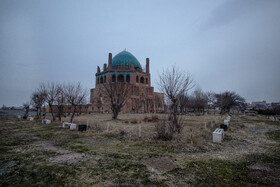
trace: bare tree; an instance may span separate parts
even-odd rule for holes
[[[172,123],[178,133],[180,133],[181,129],[182,128],[178,122],[177,111],[178,113],[179,96],[187,94],[187,91],[191,89],[194,85],[193,86],[193,81],[190,75],[180,70],[174,66],[173,65],[171,70],[167,69],[163,71],[159,78],[159,85],[160,89],[165,95],[170,102],[170,110],[171,112],[170,116],[170,120],[172,120]]]
[[[199,88],[195,88],[197,89],[193,92],[194,106],[197,110],[199,112],[201,112],[202,111],[204,115],[205,110],[206,105],[207,107],[207,100],[206,96],[203,91]]]
[[[214,113],[215,115],[215,111],[217,100],[216,96],[215,98],[216,94],[214,92],[210,91],[208,92],[206,92],[206,96],[207,100],[208,110],[212,107],[214,111]]]
[[[184,95],[180,95],[178,96],[179,98],[179,103],[180,113],[182,113],[186,112],[186,111],[188,104],[189,100],[189,96],[185,94]]]
[[[50,111],[52,115],[53,120],[55,121],[55,118],[53,110],[53,105],[55,104],[55,100],[56,101],[59,94],[59,87],[57,83],[51,82],[52,83],[48,82],[49,83],[43,83],[40,85],[40,89],[39,90],[45,94],[45,99],[50,109]]]
[[[82,87],[81,83],[76,83],[78,84],[69,84],[65,86],[65,97],[68,104],[70,104],[73,109],[73,111],[71,117],[71,121],[72,123],[74,118],[76,111],[77,113],[78,106],[84,104],[88,94],[88,91]]]
[[[243,104],[245,101],[245,99],[236,93],[234,92],[229,91],[225,91],[225,92],[218,94],[216,94],[217,102],[218,105],[221,109],[221,114],[229,113],[231,108],[235,106],[240,106],[242,102]]]
[[[30,106],[30,102],[25,102],[24,104],[23,102],[23,107],[25,112],[25,116],[24,114],[23,119],[27,119],[29,112]]]
[[[36,109],[36,115],[39,120],[41,117],[41,109],[45,101],[45,93],[41,91],[36,91],[32,93],[31,99],[31,103]]]
[[[112,112],[112,119],[117,119],[118,115],[122,108],[128,100],[131,93],[131,87],[130,83],[126,82],[114,82],[109,78],[107,83],[101,84],[104,86],[102,87],[104,91],[105,97],[104,99],[107,99],[109,103],[110,101],[110,105]]]
[[[64,107],[66,104],[65,90],[65,86],[60,84],[58,85],[56,86],[58,86],[57,91],[58,92],[55,102],[57,104],[58,110],[58,117],[60,121],[61,119],[61,118],[64,112]]]

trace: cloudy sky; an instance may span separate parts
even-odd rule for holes
[[[31,94],[41,82],[54,81],[63,83],[80,81],[83,85],[89,89],[94,87],[96,69],[97,65],[101,66],[108,61],[108,53],[115,55],[125,49],[133,54],[144,66],[146,57],[150,58],[150,66],[152,77],[152,85],[157,88],[157,78],[163,68],[170,68],[173,64],[192,75],[196,83],[202,90],[207,91],[221,92],[227,90],[235,91],[245,98],[248,102],[259,100],[280,102],[280,0],[140,0],[87,0],[44,0],[0,0],[0,105],[17,106],[30,99]]]

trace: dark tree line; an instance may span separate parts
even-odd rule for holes
[[[221,114],[229,113],[233,108],[239,110],[241,110],[245,108],[245,99],[236,93],[232,91],[227,91],[220,93],[208,92],[204,92],[200,89],[198,88],[190,95],[181,95],[180,98],[179,105],[180,111],[181,113],[192,112],[201,112],[204,114],[206,110],[209,111],[210,109],[214,111],[215,114],[216,108],[219,108]]]
[[[86,100],[88,95],[88,91],[82,87],[81,83],[77,83],[75,84],[71,83],[67,84],[62,84],[51,82],[47,82],[49,83],[42,83],[37,90],[32,93],[31,98],[31,104],[36,110],[36,114],[37,118],[41,118],[42,109],[44,105],[48,105],[51,114],[54,121],[56,119],[55,117],[54,106],[56,106],[58,110],[56,114],[60,121],[64,112],[64,108],[69,105],[73,110],[71,117],[71,122],[73,121],[75,114],[77,111],[79,106],[86,104]]]

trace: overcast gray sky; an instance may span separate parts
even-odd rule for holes
[[[192,75],[196,83],[202,90],[218,92],[227,90],[236,91],[248,101],[262,100],[280,102],[280,0],[153,0],[88,0],[72,0],[23,0],[0,0],[0,104],[19,106],[30,98],[31,93],[36,89],[41,82],[54,81],[63,83],[80,81],[83,85],[89,89],[94,87],[95,74],[97,65],[101,66],[108,61],[108,53],[112,52],[114,56],[125,48],[135,56],[144,66],[146,57],[150,57],[150,66],[152,78],[152,85],[157,89],[157,77],[163,68],[169,68],[174,64]]]

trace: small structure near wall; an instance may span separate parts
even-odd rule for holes
[[[42,122],[44,124],[50,124],[51,122],[51,120],[45,119],[43,119]]]
[[[224,130],[220,128],[217,128],[213,133],[213,142],[216,143],[221,143],[223,139],[224,135]]]

